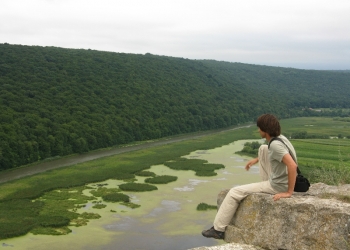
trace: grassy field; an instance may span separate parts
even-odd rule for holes
[[[294,139],[292,141],[294,146],[298,151],[298,160],[301,165],[319,166],[330,165],[338,166],[339,165],[344,165],[350,167],[350,139],[306,139],[302,140]]]
[[[310,135],[327,135],[331,137],[338,137],[339,133],[345,137],[350,135],[350,122],[345,121],[342,119],[337,118],[321,117],[302,117],[300,118],[295,118],[291,119],[281,120],[282,133],[286,136],[289,136],[293,133],[301,132],[302,131],[306,131]]]
[[[322,182],[327,184],[334,185],[350,183],[350,139],[306,139],[304,140],[291,140],[297,152],[299,167],[304,175],[307,176],[312,183],[318,182]]]
[[[350,183],[350,139],[342,139],[350,135],[350,122],[345,119],[339,118],[306,117],[283,120],[281,121],[282,133],[287,136],[290,136],[294,133],[302,131],[306,131],[308,135],[326,135],[334,139],[292,139],[291,141],[297,152],[298,163],[304,175],[306,175],[312,183],[321,182],[334,185]],[[341,139],[337,139],[338,135],[343,135]]]
[[[53,234],[68,233],[67,225],[71,226],[84,224],[86,220],[98,217],[98,215],[84,215],[76,213],[76,208],[90,200],[97,202],[97,197],[87,197],[82,194],[82,190],[86,188],[85,185],[110,179],[124,180],[131,183],[133,178],[142,171],[148,170],[151,166],[161,164],[179,166],[176,162],[181,161],[180,157],[196,150],[210,149],[228,144],[234,141],[244,139],[260,139],[256,126],[247,128],[227,131],[198,138],[108,157],[27,177],[22,179],[1,184],[0,203],[0,239],[13,237],[25,234],[29,232]],[[306,140],[291,140],[297,151],[299,164],[304,174],[313,182],[321,181],[329,184],[350,183],[350,146],[349,139],[330,139],[324,140],[308,139]],[[325,134],[333,137],[341,134],[345,136],[349,134],[350,122],[328,118],[307,118],[281,120],[282,132],[286,135],[305,130],[309,134]],[[198,171],[198,160],[192,164],[187,162],[186,166],[195,166],[194,171]],[[206,171],[208,175],[215,170],[210,169]],[[69,194],[75,196],[67,198]]]

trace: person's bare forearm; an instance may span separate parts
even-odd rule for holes
[[[259,160],[258,158],[259,157],[255,158],[249,161],[248,162],[245,167],[246,170],[248,171],[252,165],[256,164]]]
[[[287,192],[291,194],[293,194],[294,190],[295,183],[296,179],[296,172],[297,166],[295,163],[289,166],[287,164],[288,174],[288,190]]]
[[[296,172],[297,166],[290,154],[286,154],[283,158],[282,160],[285,165],[287,166],[288,176],[288,188],[286,192],[276,194],[273,198],[275,201],[280,199],[281,198],[287,198],[291,197],[294,191],[294,189],[296,178]]]

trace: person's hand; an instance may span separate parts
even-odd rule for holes
[[[249,171],[250,167],[255,164],[256,164],[258,160],[257,159],[253,159],[249,161],[248,161],[245,167],[246,170]]]
[[[276,201],[282,198],[288,198],[292,196],[292,194],[287,192],[283,192],[285,193],[280,193],[276,194],[273,196],[273,200]]]

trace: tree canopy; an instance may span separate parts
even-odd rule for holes
[[[350,108],[350,71],[322,71],[263,66],[205,60],[193,60],[165,56],[117,53],[78,49],[0,44],[0,170],[8,169],[51,157],[68,155],[136,141],[146,140],[190,132],[221,128],[255,120],[260,114],[268,112],[283,118],[307,115],[313,112],[304,107],[343,108]]]

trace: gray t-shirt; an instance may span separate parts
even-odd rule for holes
[[[271,185],[273,189],[279,192],[286,192],[288,189],[288,174],[287,167],[282,161],[284,156],[289,153],[289,149],[291,150],[292,158],[294,157],[295,161],[297,161],[296,154],[295,150],[293,146],[285,136],[281,135],[277,138],[281,138],[286,145],[275,139],[270,145],[268,152],[268,156],[270,160],[271,164],[271,175],[269,180]],[[287,144],[288,148],[286,147]]]

